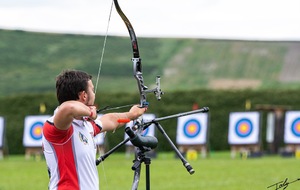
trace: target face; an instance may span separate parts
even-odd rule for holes
[[[284,138],[284,142],[286,143],[293,144],[299,144],[300,142],[300,111],[287,111],[285,117],[285,123]]]
[[[259,142],[260,132],[259,127],[260,129],[260,113],[258,112],[231,112],[229,116],[229,126],[228,137],[228,141],[230,145],[235,144],[255,144]]]
[[[40,147],[42,144],[42,140],[43,126],[45,122],[50,116],[48,115],[39,115],[35,116],[26,116],[24,122],[23,144],[26,147]]]
[[[206,144],[207,138],[208,118],[208,114],[206,113],[196,113],[198,114],[194,114],[181,117],[178,118],[176,140],[177,144],[182,145],[193,145]]]
[[[298,119],[295,119],[293,123],[292,122],[291,130],[294,135],[298,137],[300,137],[300,118],[296,118]]]
[[[236,134],[240,137],[244,138],[248,137],[251,133],[253,129],[253,127],[252,122],[248,119],[245,118],[241,119],[241,120],[237,122],[235,129]]]
[[[38,140],[42,139],[42,135],[43,123],[41,122],[36,122],[31,126],[30,131],[30,135],[34,140]]]
[[[183,131],[186,137],[187,136],[189,138],[193,138],[199,135],[201,130],[201,125],[199,121],[195,119],[192,119],[188,121],[184,124]]]

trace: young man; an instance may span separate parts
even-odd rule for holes
[[[70,70],[62,72],[57,78],[56,83],[56,90],[59,106],[55,111],[53,116],[46,121],[43,128],[43,149],[47,164],[50,179],[49,186],[50,190],[99,190],[99,181],[98,174],[95,162],[96,158],[96,146],[93,137],[102,132],[114,130],[125,124],[118,123],[118,119],[127,119],[134,120],[143,114],[147,108],[141,108],[137,106],[133,106],[129,112],[119,113],[111,113],[103,115],[99,120],[97,116],[96,108],[94,104],[95,97],[94,88],[90,75],[81,71]]]

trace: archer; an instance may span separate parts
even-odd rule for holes
[[[56,92],[59,105],[54,112],[54,115],[45,122],[43,129],[43,148],[48,170],[50,180],[49,185],[49,190],[59,189],[72,190],[78,189],[83,190],[99,190],[99,183],[98,172],[95,164],[96,160],[96,146],[94,142],[94,137],[99,133],[113,130],[124,125],[124,123],[119,123],[120,119],[133,120],[142,115],[146,110],[146,108],[133,105],[129,112],[104,114],[101,118],[97,118],[97,111],[94,105],[95,95],[91,75],[81,71],[68,70],[63,72],[57,77],[56,84]]]

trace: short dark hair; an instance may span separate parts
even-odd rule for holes
[[[56,93],[59,104],[61,104],[66,101],[73,100],[78,100],[79,98],[79,93],[87,90],[88,82],[88,81],[92,79],[92,76],[86,73],[86,72],[74,70],[66,70],[61,73],[61,74],[57,76],[56,81]]]

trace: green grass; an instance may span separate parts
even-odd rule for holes
[[[196,172],[192,175],[187,172],[179,159],[175,159],[173,153],[159,153],[157,158],[152,160],[150,167],[150,175],[151,189],[158,190],[182,190],[186,189],[193,190],[203,189],[208,190],[243,190],[274,189],[276,188],[266,188],[275,183],[286,179],[290,182],[299,178],[299,161],[295,158],[284,158],[277,156],[265,156],[261,158],[243,159],[239,158],[231,159],[229,152],[213,152],[208,159],[197,158],[199,159],[190,162]],[[0,190],[16,190],[25,189],[36,190],[47,189],[48,177],[45,161],[26,160],[23,156],[11,156],[0,161]],[[132,162],[132,158],[125,158],[124,153],[115,153],[106,159],[103,163],[98,166],[101,190],[118,190],[131,189],[131,185],[133,177],[133,171],[131,170]],[[145,189],[145,168],[143,164],[139,188],[141,190]],[[286,189],[291,190],[299,189],[300,182],[296,182],[289,185]]]

